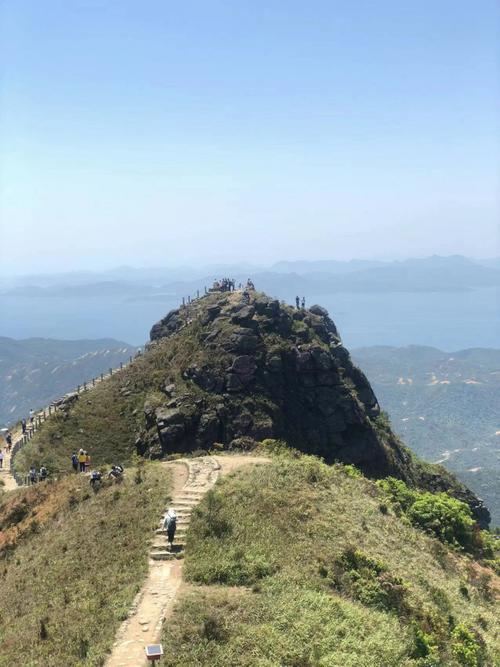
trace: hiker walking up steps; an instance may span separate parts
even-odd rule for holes
[[[3,467],[3,464],[4,454],[1,448],[0,450],[0,469],[4,468]]]
[[[164,527],[167,532],[167,540],[169,544],[169,548],[172,549],[176,530],[176,526],[177,516],[175,510],[171,507],[167,512],[164,522]]]

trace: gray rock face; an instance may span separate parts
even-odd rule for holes
[[[245,327],[239,327],[234,330],[230,338],[228,348],[230,351],[244,353],[254,352],[259,344],[259,339],[252,329]]]

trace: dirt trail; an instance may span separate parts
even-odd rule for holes
[[[4,483],[3,489],[7,491],[19,488],[15,479],[11,472],[11,453],[7,452],[5,441],[0,441],[0,446],[4,453],[3,467],[0,471],[0,478]],[[12,439],[13,444],[22,438],[22,432],[21,428],[11,431]],[[44,414],[43,411],[35,413],[35,419]]]
[[[229,473],[240,467],[248,465],[266,463],[268,458],[246,455],[213,456],[182,460],[163,464],[172,469],[173,477],[172,499],[165,511],[170,507],[175,508],[178,518],[173,552],[168,551],[166,537],[162,528],[163,517],[151,547],[151,556],[148,576],[135,600],[129,613],[129,617],[120,627],[110,656],[106,662],[106,667],[139,667],[147,664],[144,646],[160,642],[163,622],[171,613],[182,583],[182,560],[178,560],[182,553],[186,534],[194,507],[198,504],[208,490],[213,487],[219,475]]]

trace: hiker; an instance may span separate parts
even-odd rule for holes
[[[85,452],[86,457],[85,462],[85,471],[87,472],[90,470],[91,460],[90,454],[87,452]]]
[[[34,485],[37,481],[37,473],[36,469],[34,465],[32,465],[29,472],[29,476],[30,484]]]
[[[39,477],[40,481],[44,481],[46,480],[48,475],[48,471],[46,467],[42,465],[39,472]]]
[[[10,453],[12,445],[12,436],[10,432],[8,431],[5,437],[5,438],[7,445],[7,452],[9,452]]]
[[[90,481],[90,483],[91,487],[95,490],[101,486],[102,478],[102,473],[99,471],[95,470],[91,472]]]
[[[78,472],[79,465],[78,457],[74,451],[71,457],[72,466],[74,471],[74,472]]]
[[[164,522],[164,528],[167,532],[167,540],[169,544],[170,549],[172,549],[174,539],[176,530],[176,526],[177,516],[175,510],[171,507],[167,512]]]
[[[305,297],[302,297],[302,309],[305,309]]]
[[[32,408],[29,412],[29,415],[30,423],[33,424],[35,414]]]
[[[123,466],[119,465],[112,465],[112,467],[107,476],[109,480],[110,479],[114,479],[116,481],[121,481],[123,477],[123,473],[124,471]]]
[[[22,431],[23,435],[27,434],[26,433],[27,428],[26,419],[23,418],[21,421]]]
[[[86,458],[86,454],[83,449],[80,449],[78,454],[79,470],[82,473],[86,472],[85,471]]]
[[[296,309],[298,310],[300,307],[300,300],[299,296],[296,296],[295,300],[296,302]]]
[[[0,451],[0,469],[3,469],[3,464],[4,454],[1,448]]]

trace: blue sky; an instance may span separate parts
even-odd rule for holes
[[[4,0],[1,4],[0,254],[4,271],[19,272],[18,249],[22,246],[24,264],[34,270],[107,267],[125,263],[145,265],[244,260],[264,263],[280,259],[373,257],[388,258],[433,254],[499,255],[499,98],[498,57],[500,6],[495,0],[371,1],[224,1],[186,2],[110,0]]]

